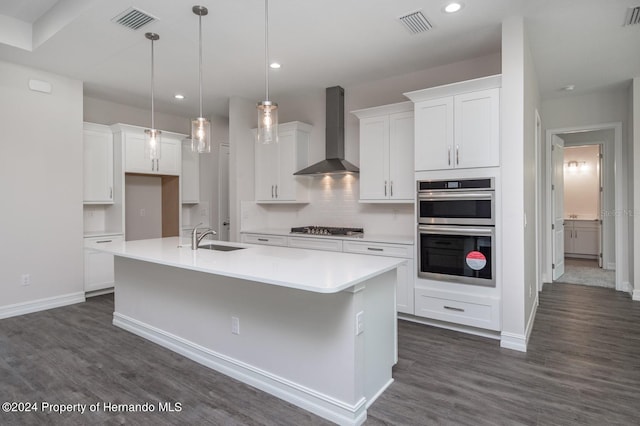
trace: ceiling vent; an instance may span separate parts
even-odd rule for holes
[[[432,25],[427,19],[421,11],[417,11],[405,15],[398,18],[400,21],[411,34],[418,34],[432,29]]]
[[[629,8],[626,15],[624,26],[626,26],[640,24],[640,6],[636,6],[638,7]]]
[[[133,8],[129,8],[116,16],[111,20],[114,22],[130,29],[137,30],[146,25],[157,20],[158,19],[140,10]]]

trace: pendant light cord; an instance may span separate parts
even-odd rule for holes
[[[151,128],[155,130],[154,119],[154,41],[152,38],[151,43]]]
[[[268,65],[269,60],[268,31],[268,0],[265,0],[265,78],[266,96],[265,100],[268,101],[269,99],[269,80],[268,75],[269,71],[268,69],[269,63]]]
[[[200,13],[199,18],[199,105],[200,113],[199,117],[203,119],[202,108],[202,16]]]

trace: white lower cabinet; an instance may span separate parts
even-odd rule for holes
[[[600,226],[599,221],[590,220],[565,220],[565,255],[571,257],[597,258],[600,253]]]
[[[411,245],[380,243],[370,243],[362,241],[349,241],[344,241],[344,252],[390,257],[398,258],[402,258],[407,261],[397,268],[396,304],[398,312],[410,314],[414,314],[414,282],[413,277],[414,273],[413,246]]]
[[[256,244],[284,246],[297,248],[344,252],[369,255],[381,256],[406,259],[405,263],[397,267],[396,303],[398,312],[409,314],[414,314],[414,274],[413,245],[409,244],[386,243],[357,241],[350,239],[315,237],[306,237],[248,233],[242,233],[240,242]]]
[[[114,256],[110,254],[99,251],[94,248],[100,244],[112,242],[123,242],[123,235],[111,235],[109,236],[95,237],[85,238],[84,265],[84,284],[85,292],[89,292],[113,287],[114,283]]]
[[[442,291],[431,289],[415,288],[415,315],[468,326],[496,331],[500,330],[500,300],[492,298],[463,293]]]
[[[263,234],[241,234],[241,242],[245,243],[266,245],[281,246],[287,246],[288,244],[286,236],[271,235]]]

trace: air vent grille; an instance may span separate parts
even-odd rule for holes
[[[411,34],[418,34],[430,30],[432,27],[431,23],[430,23],[421,11],[417,11],[405,15],[398,18],[400,21]]]
[[[640,6],[636,6],[638,7],[629,8],[625,19],[625,26],[634,25],[640,24]]]
[[[116,16],[111,20],[116,23],[124,26],[133,30],[137,30],[146,25],[157,20],[158,19],[140,10],[133,8],[129,8]]]

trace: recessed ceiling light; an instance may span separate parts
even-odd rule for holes
[[[567,85],[561,88],[562,91],[573,91],[575,89],[575,85],[571,84],[569,85]]]
[[[181,94],[175,94],[174,97],[176,99],[181,100],[185,99],[185,96]]]
[[[281,68],[281,64],[276,62],[274,62],[270,64],[270,68],[274,69],[278,69]]]
[[[453,2],[445,6],[444,11],[447,13],[453,13],[457,12],[462,9],[463,5],[462,3]]]

